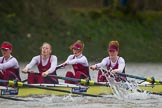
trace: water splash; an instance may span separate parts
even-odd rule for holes
[[[121,81],[117,82],[114,78],[110,77],[107,77],[107,79],[109,82],[109,83],[114,95],[117,99],[124,100],[129,100],[129,99],[133,100],[137,100],[146,99],[150,97],[149,93],[145,92],[147,91],[139,92],[140,90],[138,85],[137,82],[133,81],[135,80],[129,81],[123,81],[125,82]]]
[[[74,97],[73,99],[72,94],[67,94],[69,95],[64,96],[63,101],[74,101]]]

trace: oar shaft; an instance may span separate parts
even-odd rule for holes
[[[55,70],[59,69],[60,68],[64,66],[61,64],[57,66]]]
[[[8,80],[4,80],[0,79],[0,83],[8,83]]]
[[[26,100],[15,98],[10,97],[0,96],[0,98],[5,99],[16,101],[28,101],[30,100]]]
[[[50,77],[54,77],[59,79],[71,81],[76,82],[78,82],[85,85],[99,85],[104,86],[108,86],[110,85],[106,84],[95,82],[91,80],[85,79],[79,79],[67,77],[63,77],[55,75],[47,75]]]
[[[131,75],[123,73],[115,73],[117,74],[128,77],[138,79],[142,80],[146,80],[147,79],[142,77]]]
[[[162,81],[158,80],[153,79],[155,78],[149,78],[151,77],[146,78],[138,76],[131,75],[129,74],[121,73],[117,73],[117,74],[128,77],[137,79],[146,81],[152,83],[161,83],[162,85]]]
[[[9,86],[13,86],[24,87],[30,87],[35,88],[48,90],[60,92],[69,93],[76,94],[84,96],[98,97],[103,97],[99,95],[88,94],[86,93],[76,92],[65,90],[53,88],[47,87],[38,86],[29,84],[26,84],[22,82],[17,82],[9,80],[0,80],[0,82],[4,83],[8,83]]]

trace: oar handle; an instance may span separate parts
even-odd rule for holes
[[[61,64],[57,66],[55,70],[59,69],[65,66],[62,64]]]
[[[40,73],[33,71],[27,71],[28,75],[29,74],[41,75]]]

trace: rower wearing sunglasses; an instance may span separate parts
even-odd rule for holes
[[[69,55],[67,59],[63,64],[63,66],[72,65],[74,72],[70,71],[69,70],[66,74],[66,77],[74,78],[79,79],[90,79],[89,69],[88,65],[89,66],[87,58],[82,54],[84,49],[84,44],[81,40],[77,40],[74,44],[70,46],[70,50],[72,50],[73,54]],[[65,83],[69,83],[74,84],[77,82],[74,82],[66,80]]]
[[[96,63],[96,64],[90,66],[90,69],[94,70],[94,69],[98,68],[105,67],[108,69],[106,70],[111,70],[111,73],[115,73],[117,72],[121,73],[125,73],[125,61],[123,57],[121,57],[118,55],[119,51],[119,42],[117,41],[110,41],[108,47],[108,51],[107,49],[108,53],[108,56],[103,59],[100,63]],[[97,81],[100,82],[107,82],[107,81],[106,77],[100,69],[98,72],[98,74]],[[122,77],[117,77],[120,78]],[[124,77],[123,79],[125,79]]]

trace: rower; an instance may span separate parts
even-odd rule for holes
[[[90,69],[94,70],[94,69],[102,67],[106,67],[108,69],[106,70],[111,70],[111,73],[117,73],[115,72],[125,73],[125,61],[123,57],[119,57],[118,55],[119,51],[119,42],[117,41],[110,41],[108,47],[108,52],[109,56],[104,58],[101,62],[90,66]],[[99,70],[98,73],[97,81],[100,82],[107,82],[107,80],[105,76],[101,70]],[[116,80],[122,79],[118,77],[117,78]],[[126,78],[121,78],[124,79]]]
[[[72,65],[72,66],[74,70],[74,72],[70,71],[69,70],[66,74],[66,77],[74,78],[79,79],[90,79],[89,69],[88,65],[89,66],[87,58],[82,54],[84,49],[84,44],[81,40],[77,40],[74,44],[70,46],[70,50],[72,50],[73,54],[69,55],[66,61],[62,64],[63,66]],[[66,80],[65,83],[69,83],[76,84],[76,82],[74,82]]]
[[[11,55],[13,48],[11,43],[7,42],[3,42],[1,45],[1,49],[2,57],[0,57],[0,79],[7,80],[16,80],[21,81],[20,75],[19,72],[19,65],[17,59]],[[1,84],[4,85],[8,85],[6,84]]]
[[[56,84],[58,83],[58,79],[53,77],[54,78],[49,78],[45,76],[50,75],[56,75],[57,59],[57,57],[56,56],[51,54],[52,52],[52,47],[49,43],[45,42],[44,42],[41,47],[41,54],[34,57],[32,59],[30,63],[26,65],[27,66],[23,69],[22,70],[23,73],[28,73],[28,84],[36,84],[41,83]],[[38,66],[37,67],[39,71],[39,74],[33,73],[29,73],[29,70],[33,68],[34,66]]]

